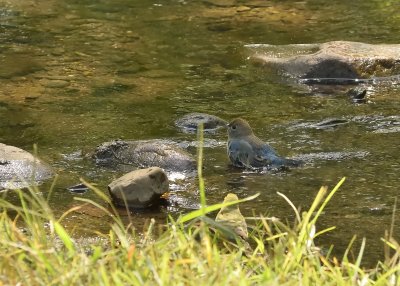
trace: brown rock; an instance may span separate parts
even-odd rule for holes
[[[133,208],[145,208],[153,205],[159,201],[161,195],[168,191],[169,187],[169,182],[166,174],[160,167],[152,167],[150,168],[137,170],[130,172],[110,183],[108,187],[111,196],[115,204],[119,206],[125,206],[125,200],[128,207]]]
[[[285,46],[263,45],[249,47],[251,51],[250,59],[263,65],[276,68],[284,73],[297,78],[367,78],[373,76],[389,76],[400,74],[400,45],[392,44],[378,44],[376,45],[357,42],[339,41],[334,41],[320,44],[291,45]]]

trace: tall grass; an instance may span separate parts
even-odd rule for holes
[[[0,285],[399,285],[400,258],[400,246],[389,233],[383,240],[386,248],[386,260],[378,263],[374,269],[363,269],[361,265],[365,241],[363,240],[356,261],[351,261],[347,256],[353,241],[350,242],[348,251],[339,259],[331,256],[330,252],[324,255],[314,243],[314,239],[333,228],[317,230],[316,224],[327,203],[343,183],[344,178],[330,191],[325,187],[321,188],[310,208],[300,214],[287,197],[281,195],[292,207],[297,219],[295,226],[289,226],[275,218],[258,217],[248,240],[249,249],[242,240],[231,240],[219,234],[210,218],[202,219],[202,223],[193,223],[193,220],[204,218],[206,214],[225,205],[206,206],[204,194],[201,209],[168,221],[166,228],[161,234],[155,235],[155,224],[153,220],[142,234],[138,234],[130,223],[123,223],[115,210],[110,210],[95,202],[80,198],[83,203],[91,203],[105,213],[110,222],[109,232],[95,234],[102,239],[86,248],[64,226],[64,221],[74,209],[70,210],[59,217],[55,216],[48,204],[48,200],[35,188],[17,192],[19,199],[19,204],[10,204],[4,194],[0,201]],[[109,198],[99,190],[93,188],[101,200],[110,203]],[[200,192],[204,192],[204,185],[200,184]]]

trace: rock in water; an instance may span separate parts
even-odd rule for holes
[[[384,77],[392,76],[400,74],[400,45],[392,44],[382,44],[376,45],[357,42],[343,41],[334,41],[320,44],[309,44],[278,46],[272,45],[258,45],[248,46],[252,53],[249,58],[256,62],[269,67],[274,67],[286,74],[293,77],[303,79],[346,79],[369,78],[373,76]]]
[[[14,189],[23,188],[40,183],[42,181],[52,177],[53,173],[49,166],[28,152],[16,147],[7,145],[0,143],[0,189]]]
[[[133,208],[145,208],[153,205],[159,201],[161,195],[168,191],[169,187],[169,182],[166,174],[160,167],[152,167],[150,168],[137,170],[130,172],[110,183],[108,187],[111,196],[115,204],[119,206],[125,206],[125,200],[128,207]]]
[[[203,122],[204,132],[213,132],[223,127],[226,127],[227,123],[226,121],[216,116],[203,113],[189,113],[180,118],[175,121],[175,125],[179,128],[185,132],[192,133],[196,132],[199,124]]]
[[[128,141],[116,140],[99,145],[92,156],[95,160],[97,164],[104,166],[113,168],[124,167],[131,167],[131,169],[140,168],[145,168],[155,166],[162,168],[167,171],[184,172],[190,172],[196,170],[196,162],[192,155],[181,148],[175,143],[165,140]]]
[[[217,215],[215,221],[220,223],[230,228],[238,235],[243,239],[247,239],[248,237],[247,223],[246,223],[245,219],[241,213],[238,204],[227,206],[222,208]],[[223,203],[227,203],[239,200],[236,194],[229,193],[224,199]]]

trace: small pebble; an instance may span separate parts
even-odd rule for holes
[[[75,193],[82,194],[88,191],[89,189],[86,185],[81,183],[82,184],[78,184],[67,188],[68,191],[72,193]]]

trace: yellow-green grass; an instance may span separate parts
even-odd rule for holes
[[[213,221],[210,212],[220,209],[224,204],[207,206],[201,171],[202,154],[199,150],[199,183],[201,209],[167,221],[161,232],[152,220],[145,230],[137,232],[131,223],[124,222],[118,215],[118,211],[103,205],[112,205],[108,196],[96,188],[91,188],[99,197],[98,203],[80,197],[75,200],[91,204],[106,214],[104,221],[109,224],[109,231],[105,233],[96,232],[95,235],[101,239],[89,244],[82,245],[65,224],[65,220],[74,208],[57,217],[49,206],[47,198],[36,188],[15,191],[19,197],[19,203],[10,203],[4,194],[0,199],[0,285],[207,285],[400,285],[399,277],[400,265],[399,261],[400,247],[392,236],[392,229],[383,240],[386,258],[372,269],[363,269],[361,265],[366,241],[362,240],[360,251],[354,261],[349,260],[347,255],[354,240],[349,243],[349,247],[344,256],[337,259],[328,252],[323,254],[314,243],[314,239],[333,228],[317,230],[316,224],[326,205],[344,181],[344,178],[330,191],[325,187],[321,188],[310,208],[305,212],[299,213],[289,199],[280,194],[293,209],[296,217],[296,223],[290,226],[274,218],[262,217],[252,218],[251,222],[257,222],[251,228],[248,240],[244,241],[227,228]],[[251,199],[251,197],[233,203],[239,203]]]
[[[92,203],[107,212],[111,222],[108,233],[98,233],[102,241],[85,248],[79,245],[63,226],[63,220],[68,214],[56,218],[45,199],[36,188],[17,192],[20,199],[19,204],[12,204],[0,198],[0,285],[257,285],[398,285],[399,263],[399,245],[389,235],[384,244],[391,250],[385,262],[379,262],[374,269],[362,269],[361,264],[365,243],[364,239],[356,261],[348,261],[346,253],[343,258],[338,259],[322,254],[314,244],[314,238],[328,230],[317,231],[315,225],[325,206],[344,180],[342,180],[331,192],[322,187],[309,210],[301,214],[294,209],[298,220],[295,226],[290,227],[276,219],[259,217],[249,237],[250,250],[240,239],[230,240],[219,234],[218,225],[207,223],[208,219],[202,219],[207,212],[218,207],[204,207],[203,212],[195,212],[181,216],[175,221],[170,219],[162,233],[155,234],[155,225],[152,221],[143,233],[137,234],[131,224],[125,225],[117,215],[97,203]],[[93,189],[104,199],[109,199],[98,190]]]

